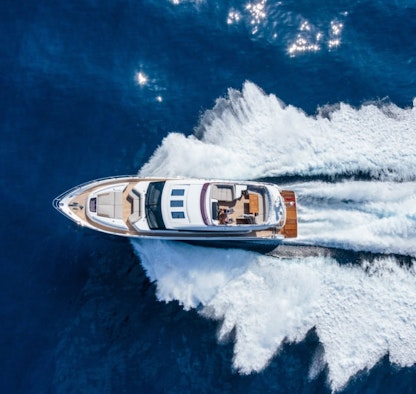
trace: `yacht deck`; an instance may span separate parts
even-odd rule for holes
[[[108,179],[108,182],[100,182],[90,188],[86,188],[82,193],[73,197],[68,204],[72,214],[76,216],[79,220],[74,219],[81,223],[83,222],[102,231],[127,236],[138,236],[141,234],[129,223],[129,218],[133,211],[133,203],[129,194],[140,179],[134,178],[128,179],[124,178],[116,179]],[[127,186],[122,193],[122,220],[127,225],[128,230],[117,229],[106,226],[90,219],[86,213],[86,209],[89,195],[93,192],[106,186],[121,184],[127,182]],[[239,198],[234,198],[229,201],[221,200],[218,201],[218,209],[229,209],[228,217],[232,220],[229,226],[240,224],[261,223],[265,220],[265,211],[266,201],[261,189],[256,190],[255,188],[250,190],[246,193],[242,193]],[[279,234],[285,237],[295,237],[297,234],[297,227],[296,206],[294,193],[289,191],[283,191],[282,194],[285,200],[286,210],[286,225],[281,229],[274,227],[268,229],[248,232],[243,234],[236,235],[236,237],[241,239],[248,238],[272,238]],[[188,232],[182,234],[189,239],[195,238],[200,239],[202,235]],[[215,233],[204,233],[203,238],[210,238],[221,237],[221,234]],[[164,235],[164,238],[174,238],[178,236],[178,232]],[[149,237],[161,235],[156,233],[148,234]],[[164,179],[152,179],[152,181],[162,180]]]

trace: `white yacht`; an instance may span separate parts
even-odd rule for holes
[[[120,236],[159,239],[197,241],[241,240],[245,241],[262,240],[278,240],[284,238],[293,238],[297,236],[297,218],[296,199],[294,191],[282,190],[274,184],[250,181],[229,181],[179,178],[140,178],[136,176],[122,176],[96,180],[77,186],[54,199],[53,204],[57,210],[81,226]]]

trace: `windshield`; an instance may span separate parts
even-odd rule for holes
[[[146,216],[148,224],[150,229],[166,229],[163,219],[161,209],[161,199],[164,186],[166,182],[151,182],[148,187],[146,195],[145,206]]]

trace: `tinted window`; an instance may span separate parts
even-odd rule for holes
[[[183,196],[185,191],[184,189],[172,189],[171,194],[173,196]]]
[[[181,219],[185,218],[185,216],[184,212],[171,212],[172,218],[177,219]]]
[[[146,195],[145,204],[146,215],[148,223],[150,229],[166,229],[163,219],[161,211],[161,199],[164,186],[165,182],[153,182],[149,184]]]
[[[183,201],[181,200],[174,200],[170,201],[170,207],[183,207]]]

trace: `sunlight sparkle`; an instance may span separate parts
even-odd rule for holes
[[[142,72],[137,72],[135,76],[135,82],[142,86],[146,84],[148,81],[148,77]]]

